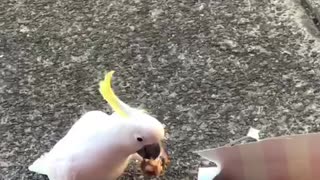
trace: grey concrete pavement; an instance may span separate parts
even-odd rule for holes
[[[122,100],[134,106],[142,105],[166,125],[169,135],[168,147],[172,158],[172,164],[163,179],[195,179],[201,159],[191,151],[218,146],[245,135],[250,126],[261,129],[263,137],[319,131],[320,113],[320,81],[319,38],[313,34],[316,29],[299,4],[294,1],[256,1],[231,0],[204,1],[170,0],[166,1],[134,0],[83,1],[69,0],[25,0],[19,1],[3,0],[0,4],[0,132],[0,177],[7,180],[38,179],[47,178],[27,171],[27,167],[30,163],[53,146],[83,113],[90,110],[111,111],[98,92],[98,83],[106,71],[115,70],[113,85],[116,92]],[[132,179],[138,177],[129,169],[129,174],[122,179]]]

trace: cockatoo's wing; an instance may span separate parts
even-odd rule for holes
[[[73,179],[72,176],[73,175],[69,165],[68,159],[61,159],[59,162],[56,158],[56,161],[50,152],[44,154],[39,158],[28,168],[29,170],[40,174],[47,175],[50,180],[69,180]]]
[[[33,164],[28,167],[29,170],[37,173],[47,175],[49,174],[49,170],[50,170],[47,164],[48,164],[47,162],[48,157],[48,153],[46,153],[44,154],[34,162],[33,163]]]
[[[66,135],[59,141],[57,143],[49,152],[44,154],[39,158],[29,167],[30,172],[31,171],[50,176],[52,173],[53,166],[57,166],[55,163],[59,162],[59,165],[67,165],[67,161],[72,158],[74,154],[83,151],[91,144],[98,144],[102,142],[95,142],[93,137],[99,132],[99,129],[110,127],[111,130],[115,121],[108,121],[109,115],[99,111],[92,111],[85,114],[74,124]]]

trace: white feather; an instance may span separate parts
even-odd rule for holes
[[[46,157],[48,153],[46,153],[44,154],[28,167],[29,170],[37,173],[46,175],[50,172],[48,172],[49,169],[47,165],[49,164],[46,161]]]
[[[121,119],[114,120],[112,115],[108,115],[100,111],[92,111],[85,114],[73,125],[69,131],[49,152],[44,154],[28,167],[29,170],[40,174],[47,175],[50,179],[63,179],[60,177],[68,177],[65,179],[69,180],[74,173],[79,174],[77,168],[82,170],[86,169],[90,169],[90,166],[94,166],[92,159],[106,158],[104,159],[110,162],[103,167],[114,171],[109,173],[112,178],[121,174],[128,162],[128,157],[122,156],[121,152],[112,152],[112,145],[119,141],[121,142],[121,136],[116,136],[120,128],[116,127],[121,123]],[[106,138],[102,132],[106,132],[107,130],[111,136],[117,138]],[[107,145],[111,147],[109,148],[105,149],[101,148]],[[116,170],[112,167],[116,167]]]

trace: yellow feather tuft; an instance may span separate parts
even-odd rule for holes
[[[105,100],[107,101],[114,111],[118,114],[123,117],[128,117],[128,115],[121,107],[120,101],[118,97],[117,97],[113,91],[111,86],[112,76],[114,72],[115,71],[110,71],[105,75],[105,79],[99,83],[99,90],[104,99]]]

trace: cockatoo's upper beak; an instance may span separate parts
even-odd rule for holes
[[[139,150],[136,152],[144,159],[154,159],[158,158],[162,150],[161,150],[162,148],[160,144],[161,143],[154,143],[156,144],[147,145],[143,147]]]

